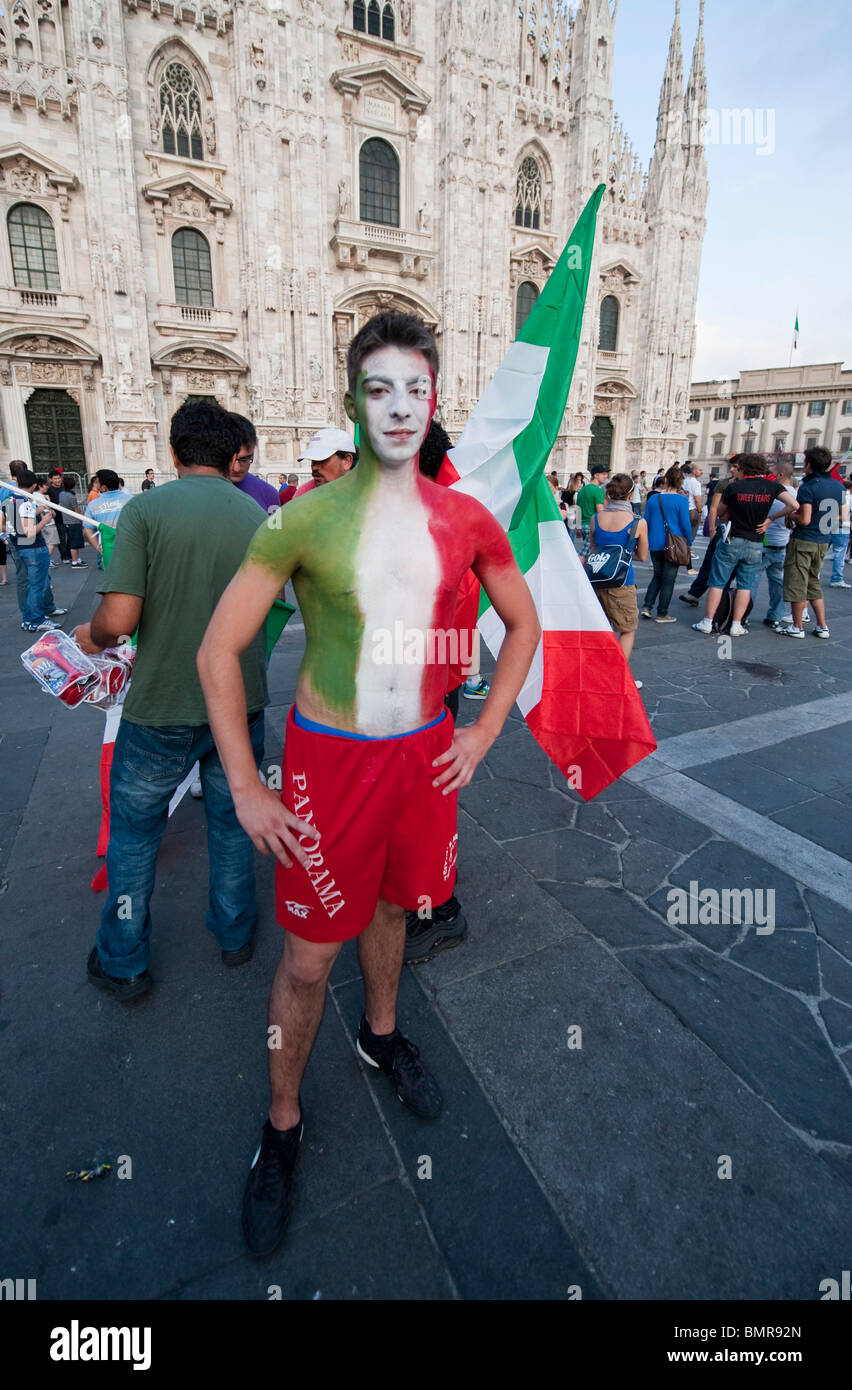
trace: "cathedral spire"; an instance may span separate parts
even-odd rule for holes
[[[690,75],[686,93],[684,112],[684,144],[690,152],[697,151],[703,148],[703,134],[707,116],[707,83],[703,26],[705,2],[700,0],[699,15],[699,24],[694,47]]]
[[[681,144],[681,126],[683,111],[683,68],[679,0],[675,0],[675,15],[670,40],[668,55],[661,90],[657,121],[657,131],[655,155],[661,159],[666,153]]]

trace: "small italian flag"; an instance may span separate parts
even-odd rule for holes
[[[798,312],[796,315],[793,339],[793,349],[796,350],[798,346],[799,326]]]
[[[589,200],[568,243],[518,337],[480,399],[449,458],[459,477],[454,486],[478,498],[502,523],[534,597],[543,635],[518,703],[534,736],[585,801],[589,800],[657,747],[629,667],[589,582],[561,518],[544,470],[562,421],[577,354],[594,245],[597,209],[604,191],[602,184]],[[484,597],[478,627],[491,652],[497,656],[506,629]]]

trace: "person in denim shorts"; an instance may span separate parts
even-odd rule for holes
[[[769,525],[769,513],[776,499],[785,504],[787,515],[792,515],[797,508],[795,497],[781,483],[767,479],[768,463],[764,456],[755,454],[740,454],[731,462],[737,464],[741,478],[728,484],[722,495],[718,512],[719,520],[731,524],[727,536],[717,542],[711,568],[705,618],[692,626],[700,633],[709,634],[724,588],[736,577],[737,590],[730,633],[733,637],[745,635],[746,630],[742,623],[750,600],[757,592],[763,565],[763,537]]]

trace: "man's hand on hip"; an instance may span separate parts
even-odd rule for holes
[[[279,794],[263,786],[258,782],[257,789],[234,799],[235,810],[240,823],[258,850],[264,854],[274,854],[287,869],[292,866],[292,855],[304,868],[309,868],[308,857],[317,847],[316,842],[305,849],[299,842],[298,836],[307,836],[318,842],[319,834],[316,827],[300,819],[282,804]]]
[[[442,787],[444,796],[469,784],[476,768],[495,740],[476,723],[462,728],[456,728],[451,746],[431,763],[434,768],[446,766],[446,770],[433,780],[433,787]]]

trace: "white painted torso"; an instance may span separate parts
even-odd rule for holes
[[[378,651],[387,656],[388,642],[382,644],[380,634],[397,632],[401,622],[407,632],[427,632],[432,622],[441,571],[438,549],[429,529],[429,515],[415,486],[403,487],[382,480],[369,506],[355,556],[356,590],[365,625],[356,680],[356,723],[358,732],[376,737],[391,736],[411,730],[422,723],[421,687],[425,668],[418,662],[374,660]]]

